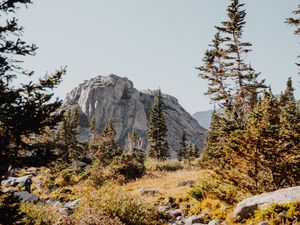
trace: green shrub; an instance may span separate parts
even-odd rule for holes
[[[139,178],[143,176],[145,171],[145,167],[143,163],[143,159],[141,159],[138,155],[134,154],[123,154],[120,156],[115,158],[112,162],[108,167],[108,171],[109,171],[112,177],[111,178],[122,176],[124,177],[124,181],[127,182],[134,179]]]
[[[89,180],[90,180],[93,187],[98,188],[102,187],[102,186],[105,182],[106,181],[106,177],[104,173],[104,169],[101,162],[97,160],[98,161],[95,161],[89,170]]]
[[[199,183],[190,191],[190,195],[194,198],[200,201],[208,197],[218,199],[223,201],[229,204],[233,204],[237,202],[241,199],[241,195],[239,194],[238,189],[234,186],[229,184],[223,183],[215,179],[211,178],[210,179],[204,180]]]
[[[157,209],[139,200],[132,196],[126,194],[118,188],[115,188],[110,186],[100,191],[86,193],[86,195],[83,199],[81,206],[76,212],[76,218],[80,218],[84,216],[84,213],[86,209],[98,211],[100,210],[111,218],[118,218],[123,223],[127,225],[157,225],[164,224],[160,222],[161,214],[157,210]]]
[[[284,223],[285,225],[295,224],[295,222],[299,223],[300,219],[300,202],[294,202],[296,203],[282,204],[273,204],[269,206],[266,210],[262,210],[262,211],[258,210],[254,213],[253,217],[247,220],[247,223],[264,221],[268,221],[272,225],[279,225]]]
[[[145,166],[147,171],[175,171],[180,170],[184,168],[183,164],[184,163],[174,159],[170,160],[160,161],[150,158],[146,158],[145,162]]]

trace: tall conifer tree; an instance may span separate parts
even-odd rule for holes
[[[0,32],[0,123],[0,155],[6,157],[10,157],[11,155],[18,156],[20,150],[29,147],[24,141],[24,137],[28,137],[32,134],[41,134],[46,126],[53,128],[60,119],[59,114],[53,113],[61,106],[61,101],[57,100],[51,100],[52,96],[51,90],[57,86],[61,81],[62,76],[65,72],[65,68],[50,75],[47,75],[39,80],[37,83],[30,82],[26,84],[22,84],[18,85],[12,82],[19,76],[29,76],[33,75],[33,71],[28,71],[21,67],[22,60],[24,56],[34,55],[37,48],[35,44],[28,44],[22,40],[23,31],[23,27],[19,26],[18,20],[14,16],[15,11],[22,5],[30,4],[31,0],[5,0],[0,2],[0,11],[2,20]]]
[[[161,92],[159,89],[157,92],[156,100],[152,107],[151,114],[148,123],[148,128],[147,132],[148,138],[148,156],[159,160],[165,160],[169,155],[169,146],[167,140],[167,134],[168,130],[166,125],[165,118],[164,105],[162,97]]]

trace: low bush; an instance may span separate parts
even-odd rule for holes
[[[85,216],[85,210],[91,210],[96,212],[101,210],[103,213],[111,218],[117,218],[123,223],[127,225],[159,225],[164,223],[160,222],[161,214],[153,207],[139,200],[132,196],[126,194],[117,188],[111,187],[111,186],[98,191],[86,193],[85,197],[84,197],[80,208],[76,211],[74,216],[78,219]]]
[[[196,185],[190,192],[190,195],[196,199],[200,201],[204,199],[210,197],[208,198],[218,199],[232,205],[240,200],[241,200],[241,194],[236,187],[230,184],[224,183],[218,180],[213,178],[210,178],[206,180],[203,180]]]
[[[110,179],[111,178],[113,179],[117,179],[121,176],[122,176],[124,181],[127,182],[143,176],[145,172],[145,168],[143,160],[138,155],[134,154],[123,154],[120,156],[115,158],[112,162],[108,167],[108,170],[111,175]]]
[[[300,202],[294,202],[296,203],[282,204],[273,204],[269,206],[266,210],[262,210],[262,211],[258,210],[254,213],[253,217],[247,220],[247,223],[252,223],[264,221],[268,221],[270,225],[277,225],[284,224],[286,225],[299,224],[300,220]]]
[[[178,160],[174,159],[162,161],[160,161],[150,158],[146,158],[145,163],[145,167],[147,171],[175,171],[180,170],[184,168],[184,162],[182,162]]]

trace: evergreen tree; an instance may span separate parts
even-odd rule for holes
[[[162,91],[158,90],[155,103],[153,105],[148,123],[148,128],[147,132],[148,136],[148,156],[152,158],[155,158],[159,160],[165,160],[169,155],[169,151],[168,153],[169,148],[167,140],[167,133],[168,131],[165,120],[164,105],[162,97],[161,92]]]
[[[42,133],[45,127],[53,128],[60,119],[60,115],[53,113],[61,106],[61,101],[57,100],[51,100],[52,96],[51,90],[57,86],[61,81],[62,76],[65,72],[65,68],[50,75],[47,75],[36,83],[30,82],[26,84],[17,85],[13,83],[15,78],[19,75],[31,76],[34,71],[27,71],[21,67],[22,57],[30,55],[34,55],[37,48],[34,44],[29,45],[21,39],[23,32],[23,27],[19,26],[18,21],[13,15],[19,6],[31,3],[31,0],[5,0],[0,3],[0,10],[2,21],[0,32],[0,42],[1,46],[0,53],[0,150],[0,154],[3,159],[12,156],[19,156],[19,150],[30,147],[24,142],[24,138],[34,134],[38,134]]]
[[[227,9],[228,21],[222,22],[221,26],[216,26],[217,31],[218,31],[213,40],[212,49],[207,52],[204,58],[204,66],[199,68],[202,73],[202,78],[209,80],[209,88],[207,94],[211,95],[211,100],[219,102],[219,104],[224,106],[226,113],[230,113],[229,117],[233,117],[233,121],[237,121],[240,126],[245,126],[245,117],[247,110],[253,108],[257,99],[257,94],[265,87],[264,80],[258,81],[259,73],[255,72],[251,65],[245,62],[246,55],[251,51],[251,43],[242,41],[243,30],[245,23],[246,12],[241,8],[245,5],[239,2],[239,0],[231,0],[231,3]]]
[[[188,151],[188,147],[186,138],[186,134],[187,133],[183,132],[182,137],[177,155],[178,155],[178,160],[182,160],[185,159]]]
[[[292,12],[296,17],[290,17],[286,19],[286,23],[289,25],[297,27],[296,28],[296,30],[294,32],[295,35],[300,35],[300,16],[299,18],[300,12],[300,3],[298,6],[298,9]],[[297,66],[300,66],[300,63],[296,63]]]
[[[288,79],[288,80],[286,89],[282,95],[280,99],[285,101],[281,103],[280,122],[280,144],[278,147],[282,153],[281,157],[285,160],[277,167],[277,175],[276,180],[279,186],[292,186],[296,185],[300,180],[300,154],[299,150],[300,138],[300,113],[297,107],[293,92],[294,90],[291,78]]]
[[[220,107],[231,108],[232,106],[232,99],[228,85],[226,80],[228,79],[230,75],[228,69],[229,65],[225,61],[227,54],[226,50],[222,48],[222,45],[227,39],[221,37],[219,31],[214,37],[210,45],[211,49],[207,50],[204,57],[202,61],[203,61],[204,65],[197,68],[200,72],[199,74],[202,79],[207,79],[209,87],[205,94],[210,96],[211,101],[218,103]]]
[[[118,147],[115,141],[116,132],[113,126],[113,124],[111,120],[109,120],[106,125],[101,134],[95,139],[94,148],[94,155],[104,164],[102,165],[107,165],[116,157],[121,155],[123,151],[122,149],[118,148]]]
[[[78,116],[78,110],[76,109],[68,109],[64,112],[63,119],[61,126],[59,130],[59,139],[63,153],[63,158],[68,162],[72,161],[76,161],[81,157],[84,155],[84,147],[82,143],[78,141],[77,136],[78,138],[78,129],[79,123]]]

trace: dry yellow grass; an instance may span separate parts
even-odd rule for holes
[[[198,180],[210,171],[206,170],[178,170],[180,171],[168,172],[155,172],[151,173],[136,181],[127,184],[121,187],[126,191],[131,194],[135,195],[139,195],[139,189],[141,188],[158,190],[162,194],[153,196],[151,195],[142,196],[142,198],[148,202],[153,202],[160,197],[165,196],[172,196],[174,197],[179,195],[183,197],[188,195],[189,190],[190,191],[191,187],[187,186],[183,186],[179,187],[175,184],[178,182],[190,180]]]

